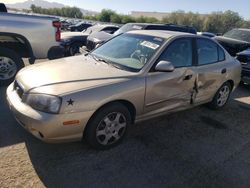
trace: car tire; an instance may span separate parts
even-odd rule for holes
[[[6,86],[8,85],[14,80],[17,73],[20,69],[24,67],[24,63],[22,59],[15,51],[5,48],[0,47],[0,86]]]
[[[230,83],[228,82],[227,82],[223,84],[218,90],[215,95],[213,99],[209,104],[208,102],[208,105],[210,108],[215,110],[223,108],[227,103],[230,97],[231,91],[232,91],[232,87]]]
[[[72,56],[76,55],[76,54],[80,53],[80,48],[82,45],[78,43],[74,43],[70,46],[69,51],[69,55]]]
[[[105,106],[96,112],[92,118],[90,120],[87,126],[84,134],[87,141],[93,148],[98,149],[105,150],[103,149],[108,149],[115,146],[122,141],[126,133],[127,128],[131,123],[131,115],[127,108],[123,105],[119,103],[112,103],[112,104]]]

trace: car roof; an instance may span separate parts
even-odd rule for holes
[[[139,25],[143,26],[154,25],[164,25],[164,24],[150,23],[127,23],[127,25]]]
[[[167,39],[171,37],[180,36],[196,36],[193,34],[181,32],[172,31],[162,30],[132,30],[134,31],[130,31],[127,33],[136,34],[147,35],[163,38]]]
[[[250,29],[244,28],[235,28],[238,30],[246,31],[250,31]]]
[[[111,27],[115,27],[118,28],[118,26],[110,24],[100,24],[98,23],[94,25],[93,26],[101,28]]]
[[[181,32],[185,32],[189,33],[196,34],[197,32],[195,28],[191,26],[182,25],[169,23],[168,24],[152,23],[128,23],[123,26],[129,25],[132,26],[138,26],[143,27],[140,29],[149,30],[165,30]],[[154,27],[154,26],[158,27],[159,26],[163,28],[159,29],[161,28],[151,28],[149,27]]]

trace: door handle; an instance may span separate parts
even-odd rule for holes
[[[190,80],[191,79],[193,75],[192,74],[190,75],[186,75],[183,80]]]
[[[221,70],[221,74],[225,74],[227,71],[227,69],[225,68]]]

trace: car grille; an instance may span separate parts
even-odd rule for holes
[[[15,79],[13,88],[21,99],[22,99],[24,92],[24,90],[19,83],[18,83]]]
[[[93,41],[87,40],[86,48],[90,51],[94,49],[96,45]]]

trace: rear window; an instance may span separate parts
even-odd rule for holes
[[[130,24],[126,24],[119,29],[114,33],[114,35],[118,35],[129,31],[136,30],[140,30],[144,29],[144,26],[140,24],[132,24],[128,23]]]
[[[234,39],[243,41],[250,42],[250,30],[242,30],[234,29],[229,31],[223,35],[225,37]]]
[[[148,27],[147,25],[145,29],[148,30],[166,30],[170,31],[185,32],[189,33],[196,34],[196,30],[193,28],[183,26],[173,25],[149,25]]]

